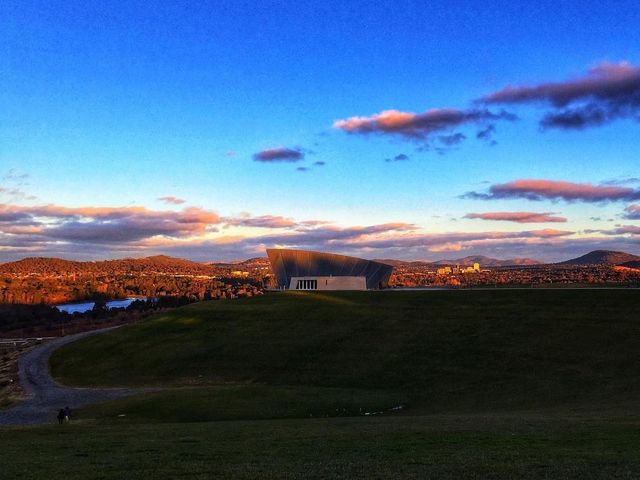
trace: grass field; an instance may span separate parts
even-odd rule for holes
[[[231,384],[349,388],[389,392],[406,399],[412,409],[425,413],[444,411],[480,411],[545,407],[570,403],[606,402],[612,398],[638,398],[640,391],[640,296],[637,291],[590,290],[556,291],[493,291],[479,291],[298,293],[278,294],[231,302],[207,302],[195,304],[131,326],[65,346],[52,356],[52,373],[64,383],[79,385],[154,385],[195,386]]]
[[[379,292],[273,294],[239,301],[199,303],[63,347],[52,358],[52,373],[65,383],[79,385],[163,385],[167,390],[92,406],[77,413],[75,425],[1,429],[11,439],[0,450],[0,462],[10,478],[122,478],[135,473],[135,478],[559,478],[639,478],[640,470],[640,296],[634,290],[493,290],[483,291]]]
[[[339,478],[373,479],[426,478],[450,479],[473,478],[511,479],[598,479],[607,478],[634,479],[640,477],[640,429],[638,420],[568,418],[558,414],[385,417],[274,420],[160,424],[78,425],[7,429],[0,431],[3,438],[0,456],[3,478],[84,480],[112,478],[153,479],[279,479],[283,478],[310,479]]]

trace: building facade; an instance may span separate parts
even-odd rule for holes
[[[266,249],[276,280],[278,289],[305,290],[361,290],[387,288],[393,266],[377,262],[348,256],[312,251],[284,249]]]

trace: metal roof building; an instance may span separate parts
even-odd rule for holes
[[[378,262],[347,256],[320,252],[286,249],[267,249],[267,254],[277,281],[278,288],[283,289],[316,290],[360,290],[386,288],[393,269],[392,266]]]

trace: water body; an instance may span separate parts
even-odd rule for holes
[[[59,311],[71,314],[76,313],[83,313],[92,310],[96,302],[82,302],[80,303],[69,303],[56,305],[56,307]],[[131,298],[109,301],[106,303],[107,309],[118,308],[127,308],[134,300],[146,300],[146,296],[141,298]]]

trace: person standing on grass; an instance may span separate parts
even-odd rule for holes
[[[64,415],[65,413],[64,419],[65,423],[69,423],[70,419],[71,411],[69,407],[70,406],[66,406],[64,410]]]
[[[63,424],[65,420],[66,414],[65,410],[64,409],[60,409],[58,413],[57,417],[59,424]]]

